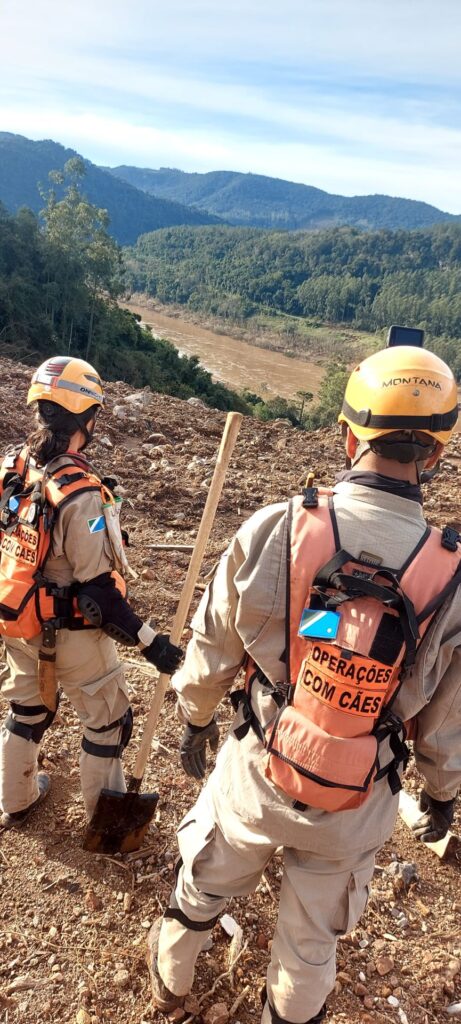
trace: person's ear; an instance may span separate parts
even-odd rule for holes
[[[435,450],[432,455],[425,463],[424,468],[428,470],[432,469],[437,463],[441,457],[446,447],[438,441]]]
[[[348,426],[346,435],[345,442],[346,453],[349,459],[353,460],[355,456],[359,442]]]

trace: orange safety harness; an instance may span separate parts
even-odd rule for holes
[[[114,497],[81,454],[67,452],[40,469],[33,462],[26,447],[5,457],[0,469],[0,634],[29,640],[41,633],[46,625],[51,624],[55,629],[66,628],[77,629],[92,628],[79,613],[75,600],[75,589],[72,585],[61,587],[46,579],[44,573],[52,545],[53,531],[59,514],[63,507],[77,495],[87,492],[100,493],[103,504],[112,501]],[[116,584],[125,587],[117,573]]]
[[[317,497],[315,489],[309,487],[304,494],[288,502],[286,652],[286,680],[272,685],[251,658],[247,665],[245,689],[232,695],[235,708],[243,704],[244,722],[234,731],[239,740],[252,726],[266,748],[265,776],[292,799],[300,811],[308,805],[333,812],[360,807],[369,796],[375,782],[386,775],[393,794],[401,788],[398,767],[408,759],[407,729],[391,708],[419,646],[439,607],[461,582],[461,547],[457,532],[449,527],[442,531],[428,527],[401,570],[385,568],[364,555],[357,559],[341,548],[332,497]],[[269,723],[263,727],[253,708],[252,689],[258,682],[270,687],[277,708]],[[325,619],[325,612],[333,612],[338,630],[331,640],[314,623]],[[379,747],[388,738],[393,756],[388,765],[380,766]],[[299,627],[304,615],[313,624],[303,636]]]

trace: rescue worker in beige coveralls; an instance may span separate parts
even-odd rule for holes
[[[126,564],[113,491],[114,481],[102,481],[82,453],[91,440],[97,417],[105,403],[99,374],[84,360],[56,356],[40,366],[34,375],[27,399],[36,411],[37,427],[22,450],[13,450],[2,463],[0,487],[0,633],[4,634],[7,666],[2,691],[10,703],[10,711],[0,731],[0,787],[1,825],[10,828],[21,827],[50,790],[50,780],[46,772],[38,772],[37,761],[42,737],[56,714],[43,700],[38,678],[42,640],[41,630],[50,624],[56,633],[55,676],[76,711],[83,728],[80,773],[86,813],[90,820],[102,787],[124,792],[126,787],[120,758],[132,732],[132,717],[128,690],[114,640],[136,647],[160,670],[170,672],[179,666],[181,651],[134,613],[124,595],[123,581],[113,570],[123,571]],[[42,542],[51,545],[36,588],[36,562],[30,569],[31,561]],[[19,614],[17,592],[22,595],[27,572],[32,586],[29,601],[22,601]],[[46,602],[49,614],[36,616],[37,600]],[[47,484],[42,503],[40,491]]]
[[[451,370],[433,354],[407,345],[378,352],[359,365],[351,376],[340,415],[349,469],[341,474],[329,499],[308,488],[305,497],[267,507],[255,513],[233,538],[196,613],[184,665],[172,678],[184,731],[180,754],[186,773],[200,780],[205,775],[207,742],[216,751],[220,734],[214,712],[249,656],[246,689],[233,698],[238,712],[208,782],[178,829],[180,868],[168,910],[149,932],[148,958],[154,1005],[166,1012],[182,1004],[193,983],[195,962],[227,899],[253,892],[276,849],[283,846],[284,866],[279,912],[262,999],[262,1024],[317,1024],[327,1015],[326,1000],[334,985],[337,938],[354,928],[365,908],[377,851],[392,833],[398,808],[399,776],[405,754],[401,723],[412,720],[416,763],[425,780],[415,834],[422,841],[440,839],[450,827],[461,776],[461,552],[456,531],[429,531],[422,510],[420,476],[435,466],[457,420],[457,390]],[[287,575],[291,580],[291,621],[287,623]],[[370,756],[366,778],[357,781],[358,761],[364,766]],[[319,606],[330,631],[321,637]],[[363,639],[363,619],[375,624]],[[338,778],[332,743],[344,775]],[[332,562],[322,575],[325,551]],[[297,743],[296,728],[303,729],[303,743]],[[336,656],[330,652],[337,629]]]

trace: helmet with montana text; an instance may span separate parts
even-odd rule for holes
[[[94,405],[103,406],[104,400],[102,385],[100,377],[96,370],[87,362],[78,358],[56,356],[49,359],[40,365],[33,375],[27,398],[27,404],[42,400],[53,402],[74,414],[82,414]]]
[[[458,418],[457,387],[454,375],[446,363],[430,351],[412,346],[397,346],[384,349],[363,360],[353,371],[347,384],[341,412],[338,418],[339,422],[348,424],[355,437],[365,442],[396,432],[422,432],[444,445],[448,443]]]

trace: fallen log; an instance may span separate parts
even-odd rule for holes
[[[189,552],[193,551],[194,545],[178,543],[166,544],[168,543],[150,543],[146,545],[153,550],[178,551],[182,551]]]

